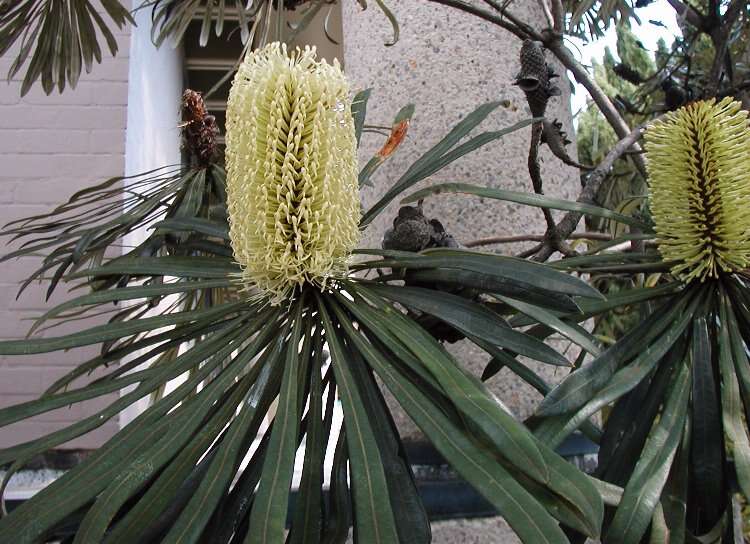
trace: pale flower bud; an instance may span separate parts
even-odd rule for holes
[[[336,60],[331,64],[317,60],[314,48],[297,49],[289,54],[285,45],[274,43],[247,55],[234,79],[228,100],[226,138],[227,188],[231,243],[235,258],[242,268],[242,282],[248,290],[256,288],[277,303],[292,296],[297,288],[309,283],[322,287],[332,278],[341,277],[347,273],[347,260],[359,240],[360,209],[355,135],[349,86]]]
[[[747,112],[742,110],[739,102],[726,98],[718,103],[714,100],[695,102],[667,115],[664,120],[654,123],[645,133],[648,172],[650,180],[650,204],[658,238],[659,250],[666,261],[674,261],[672,273],[686,282],[697,279],[717,278],[721,272],[733,272],[746,268],[750,262],[750,129]]]

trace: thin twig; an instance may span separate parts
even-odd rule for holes
[[[549,28],[554,28],[555,24],[550,6],[548,0],[538,0],[539,3],[544,15],[546,21]]]
[[[492,13],[461,0],[427,0],[427,1],[451,7],[479,17],[507,30],[520,39],[530,39],[540,41],[555,55],[566,68],[572,72],[576,80],[585,87],[619,138],[624,138],[630,133],[630,128],[609,98],[598,85],[582,64],[578,62],[562,40],[562,33],[553,29],[540,33],[510,13],[505,7],[495,0],[484,0],[485,4],[490,5],[498,14]],[[645,163],[640,156],[634,156],[634,162],[641,174],[645,177]]]
[[[547,239],[544,234],[522,234],[524,235],[501,236],[496,236],[477,239],[468,242],[462,245],[467,248],[509,243],[532,242],[543,242]],[[569,240],[583,240],[606,241],[613,241],[613,236],[607,233],[595,232],[581,232],[577,233],[572,233],[566,237]]]
[[[674,8],[678,15],[690,24],[698,29],[702,29],[704,22],[704,16],[691,6],[679,0],[667,0],[670,5]]]
[[[585,185],[577,199],[580,203],[592,204],[603,182],[611,170],[614,164],[629,148],[634,147],[637,141],[642,137],[645,126],[645,122],[631,131],[626,137],[621,139],[609,152],[602,161],[590,175]],[[556,227],[558,238],[563,239],[568,237],[575,229],[583,215],[581,212],[575,212],[571,211],[566,214]],[[554,244],[545,242],[540,250],[534,255],[534,260],[545,261],[557,250]]]
[[[631,129],[608,97],[585,68],[573,55],[561,40],[551,35],[545,42],[545,46],[559,59],[566,68],[572,72],[577,82],[584,86],[595,103],[619,138],[624,139],[631,133]],[[633,159],[635,164],[642,176],[646,176],[645,162],[640,155],[635,155]]]
[[[528,166],[529,174],[531,178],[534,191],[536,194],[543,195],[543,181],[541,175],[541,171],[539,163],[539,155],[538,155],[543,126],[542,122],[535,122],[532,127],[532,133],[528,159]],[[555,229],[555,223],[550,210],[546,208],[542,208],[549,234],[553,234]]]
[[[564,17],[564,9],[562,4],[562,0],[551,0],[552,7],[553,27],[554,31],[561,34],[565,32]]]
[[[718,91],[724,70],[728,74],[730,87],[734,82],[733,73],[734,68],[729,47],[729,42],[731,31],[739,16],[742,8],[746,5],[744,1],[734,0],[728,7],[724,16],[714,16],[710,18],[710,24],[705,25],[705,30],[711,38],[714,48],[714,59],[709,73],[708,86],[706,92],[707,96],[714,96]]]
[[[426,0],[430,2],[447,6],[457,9],[476,16],[507,30],[520,39],[537,39],[538,33],[534,32],[534,36],[530,35],[503,16],[493,13],[472,5],[462,0]]]

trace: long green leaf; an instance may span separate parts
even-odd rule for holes
[[[735,352],[742,357],[742,363],[747,363],[747,356],[745,350],[733,350],[733,344],[730,332],[734,318],[732,309],[727,295],[722,292],[720,300],[720,317],[722,326],[719,327],[719,365],[722,381],[721,394],[723,429],[733,446],[733,453],[738,483],[745,496],[750,496],[750,439],[748,435],[747,423],[743,421],[743,413],[738,380],[735,370]]]
[[[642,455],[628,484],[604,540],[604,544],[623,544],[638,542],[647,529],[667,478],[670,472],[675,453],[681,441],[690,393],[690,373],[687,365],[683,363],[676,373],[672,387],[659,420],[650,434]]]
[[[382,395],[367,364],[354,346],[349,343],[348,355],[352,362],[350,366],[354,379],[361,391],[363,403],[374,432],[383,465],[399,541],[417,544],[429,544],[431,537],[429,520],[417,488],[410,464],[407,458],[395,424]]]
[[[162,541],[164,544],[191,543],[199,542],[204,528],[221,496],[230,484],[245,453],[243,446],[247,440],[247,435],[262,416],[257,409],[258,405],[252,402],[245,402],[242,409],[231,424],[203,480],[190,501]],[[266,368],[274,367],[278,362],[287,337],[288,323],[276,337]],[[258,387],[264,392],[268,387],[266,380],[261,380]],[[260,393],[253,388],[250,392],[249,396],[256,396]]]
[[[365,214],[359,225],[364,228],[394,199],[401,193],[418,182],[426,178],[462,156],[490,142],[500,138],[514,131],[529,125],[533,120],[522,121],[506,129],[481,134],[455,148],[456,144],[477,126],[495,109],[499,106],[501,102],[491,102],[481,106],[465,117],[438,143],[411,165],[405,174],[401,176],[379,201],[374,204]]]
[[[680,346],[683,333],[690,324],[699,306],[703,303],[703,298],[699,296],[694,299],[682,315],[652,344],[646,345],[637,357],[615,373],[601,389],[563,425],[552,432],[547,431],[543,434],[536,435],[546,438],[552,445],[558,445],[561,441],[586,420],[603,407],[619,398],[636,387],[653,369],[674,346]]]
[[[541,323],[565,337],[595,356],[600,355],[600,350],[593,337],[586,331],[580,327],[565,322],[544,309],[509,297],[497,296],[499,300]]]
[[[351,361],[347,356],[338,331],[334,326],[322,301],[318,297],[318,309],[322,318],[328,344],[331,350],[332,362],[344,412],[344,421],[347,431],[347,447],[349,452],[356,522],[355,531],[358,542],[384,544],[398,541],[398,536],[392,511],[382,462],[374,435],[366,414],[362,400],[350,368]]]
[[[318,544],[322,531],[322,508],[323,464],[328,435],[324,434],[323,409],[323,388],[321,372],[324,363],[322,334],[319,328],[315,333],[310,384],[310,389],[303,466],[289,539],[289,544]],[[330,392],[330,398],[334,397]]]
[[[598,357],[572,374],[552,390],[539,406],[537,414],[541,416],[559,415],[579,408],[591,399],[610,379],[619,366],[646,346],[665,329],[669,327],[684,310],[687,300],[683,297],[674,304],[661,308]]]
[[[96,292],[71,299],[56,306],[38,318],[35,322],[35,327],[67,310],[78,307],[145,298],[149,299],[179,293],[202,289],[220,288],[233,286],[231,280],[220,280],[190,281],[182,281],[173,283],[128,287]]]
[[[356,142],[358,148],[360,143],[362,133],[366,117],[367,104],[369,100],[372,90],[370,87],[357,93],[352,102],[351,111],[354,121]]]
[[[46,338],[36,338],[28,340],[15,340],[0,342],[0,355],[24,355],[50,352],[99,343],[182,323],[188,323],[218,317],[240,309],[245,306],[246,302],[234,302],[220,305],[209,309],[178,312],[162,316],[152,317],[112,323],[96,326],[84,331],[60,337]]]
[[[694,320],[692,330],[691,350],[692,372],[692,396],[690,409],[691,417],[690,478],[694,504],[690,506],[696,509],[695,526],[707,529],[714,526],[719,518],[725,498],[724,479],[724,441],[721,422],[721,409],[719,388],[714,376],[714,358],[707,320],[702,316]]]
[[[30,542],[47,529],[87,502],[110,482],[133,456],[133,452],[141,451],[163,436],[171,421],[165,414],[198,386],[223,360],[230,353],[246,338],[254,333],[255,327],[250,327],[245,330],[240,329],[242,336],[224,337],[223,348],[217,350],[210,341],[180,356],[186,359],[205,360],[206,355],[199,352],[214,352],[213,362],[209,362],[171,393],[150,407],[90,458],[48,486],[5,518],[0,519],[0,541],[19,538],[20,533]],[[178,364],[177,369],[167,368],[162,370],[162,376],[154,378],[112,404],[107,410],[114,414],[153,388],[184,371]],[[30,455],[48,449],[51,438],[46,438],[30,443]],[[25,455],[23,445],[6,451],[10,459]],[[255,341],[256,347],[264,346],[268,337],[267,333],[264,340],[261,334]],[[90,418],[99,426],[107,419],[96,414]],[[51,444],[63,442],[72,438],[69,433]],[[85,420],[71,427],[87,425]],[[242,369],[233,366],[235,374]],[[40,442],[41,447],[34,446],[35,442]],[[66,434],[64,430],[53,434]]]
[[[389,329],[402,343],[408,347],[422,364],[427,367],[463,414],[479,428],[508,459],[512,463],[528,473],[530,477],[543,483],[549,482],[549,470],[539,450],[539,445],[527,431],[491,397],[482,384],[459,366],[434,338],[410,319],[404,316],[393,306],[383,301],[379,303],[382,325]],[[356,290],[372,303],[378,303],[378,297],[368,289],[358,286]],[[348,303],[347,308],[355,315],[359,314],[356,304]]]
[[[111,275],[128,274],[138,276],[165,276],[203,278],[227,278],[239,271],[239,267],[229,258],[191,256],[187,257],[173,256],[163,256],[159,257],[124,257],[116,259],[102,266],[84,270],[70,275],[70,278],[107,276]]]
[[[486,450],[480,447],[439,410],[410,382],[395,372],[393,366],[356,331],[338,307],[333,308],[345,332],[405,410],[429,438],[438,450],[467,481],[495,506],[526,544],[567,544],[568,540],[548,512],[528,493],[514,479]]]
[[[77,531],[74,544],[84,544],[88,542],[101,542],[110,523],[124,503],[143,486],[187,444],[192,440],[193,434],[203,422],[203,417],[225,389],[217,387],[216,380],[197,397],[198,402],[193,402],[189,409],[180,407],[171,415],[172,423],[168,432],[153,445],[135,456],[134,460],[126,464],[124,468],[98,497],[94,505],[87,513]],[[224,401],[231,410],[224,410],[224,422],[231,416],[257,375],[243,378],[241,387],[237,387],[233,395]],[[211,395],[212,390],[218,392]],[[221,426],[215,432],[220,432]]]
[[[415,287],[369,285],[368,290],[394,301],[437,317],[465,334],[475,336],[498,347],[508,349],[520,354],[545,363],[563,366],[569,366],[568,360],[553,349],[542,342],[521,332],[512,329],[496,314],[485,307],[466,298],[439,291]]]
[[[524,288],[534,287],[544,291],[548,294],[559,293],[573,296],[600,299],[604,298],[599,292],[584,281],[571,275],[552,269],[548,266],[522,259],[472,250],[438,248],[426,250],[418,254],[403,252],[395,253],[368,249],[367,254],[382,254],[387,258],[383,261],[374,261],[370,263],[380,269],[385,267],[415,270],[429,268],[442,268],[466,270],[485,274],[489,277],[507,281],[509,284]],[[507,296],[514,296],[511,292]]]
[[[562,466],[565,462],[543,445],[536,442],[528,431],[504,411],[487,393],[480,382],[460,369],[432,337],[412,321],[390,306],[380,304],[381,321],[394,334],[431,370],[449,396],[470,422],[487,437],[490,441],[516,468],[538,482],[549,486],[578,507],[585,505],[581,512],[583,521],[593,534],[597,532],[603,513],[598,495],[590,484],[578,473],[571,473],[568,466]],[[338,297],[353,314],[361,316],[364,304],[351,302]],[[561,474],[575,481],[575,485],[565,486]],[[371,295],[366,297],[372,301]]]
[[[165,231],[182,231],[193,232],[226,240],[229,240],[228,225],[223,222],[214,221],[197,217],[178,217],[171,219],[163,220],[154,224],[153,228]]]
[[[200,461],[207,466],[211,458],[207,457],[201,459],[212,444],[225,430],[227,424],[236,411],[237,406],[247,392],[247,388],[253,384],[268,360],[267,356],[271,350],[267,350],[253,366],[250,374],[241,380],[247,387],[235,387],[229,398],[219,400],[215,406],[216,412],[206,424],[201,425],[199,430],[160,475],[147,491],[107,535],[105,544],[127,544],[138,539],[147,540],[143,535],[147,534],[151,528],[158,525],[164,517],[163,512],[177,507],[175,498],[180,492],[185,482],[197,469],[196,464]],[[245,365],[256,351],[247,351],[247,357],[244,353],[232,362],[237,365]]]
[[[533,193],[521,192],[479,186],[463,183],[440,183],[415,192],[402,200],[402,204],[416,202],[430,196],[445,193],[462,193],[480,197],[500,200],[542,208],[578,212],[585,214],[612,220],[639,228],[649,232],[649,227],[641,221],[601,207],[574,201],[563,200]]]
[[[294,470],[295,455],[299,430],[298,381],[299,352],[303,322],[302,315],[302,304],[298,303],[291,336],[287,343],[282,382],[277,411],[275,416],[268,449],[259,486],[250,515],[250,529],[245,540],[245,544],[262,544],[268,542],[281,542],[284,538],[284,532],[287,515],[288,499],[291,481]]]

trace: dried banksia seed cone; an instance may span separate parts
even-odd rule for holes
[[[547,63],[545,57],[545,51],[542,43],[528,39],[523,42],[520,54],[520,61],[521,69],[517,75],[515,84],[519,86],[526,96],[532,116],[543,117],[550,97],[559,95],[560,91],[550,80],[556,76]]]
[[[181,110],[183,134],[183,145],[195,162],[202,167],[208,166],[217,155],[217,137],[219,132],[216,124],[215,117],[209,114],[201,93],[186,88],[182,97]]]
[[[349,86],[337,62],[332,65],[316,59],[315,49],[296,50],[288,54],[285,45],[274,43],[247,55],[235,76],[228,101],[226,141],[227,187],[231,242],[235,258],[242,268],[242,280],[247,290],[256,288],[277,303],[292,296],[296,288],[306,283],[325,286],[327,280],[347,274],[347,259],[359,240],[360,206],[358,184],[355,131],[351,114]]]
[[[742,110],[739,102],[727,98],[718,103],[714,100],[695,102],[667,115],[664,119],[651,125],[645,134],[648,171],[650,180],[650,203],[658,237],[659,250],[665,260],[674,262],[672,273],[686,282],[718,277],[721,272],[731,272],[746,268],[750,262],[750,126],[747,112]]]

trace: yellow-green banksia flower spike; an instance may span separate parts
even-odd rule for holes
[[[347,274],[347,259],[359,240],[360,209],[354,124],[350,111],[350,89],[337,61],[332,64],[317,60],[314,47],[288,53],[285,45],[274,43],[247,55],[234,78],[227,107],[226,150],[228,204],[231,243],[235,259],[242,267],[242,281],[246,289],[259,291],[277,303],[292,296],[296,287],[309,282],[323,287],[329,279]]]
[[[717,278],[721,272],[731,272],[746,268],[750,263],[750,126],[747,112],[742,110],[739,102],[726,98],[718,103],[714,100],[695,102],[667,115],[664,119],[651,125],[645,133],[647,165],[650,182],[650,205],[657,232],[659,250],[665,260],[674,262],[672,273],[686,282],[697,279]]]

